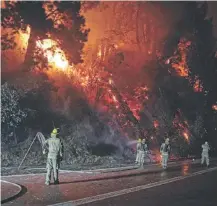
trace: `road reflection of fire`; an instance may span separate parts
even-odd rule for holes
[[[182,168],[182,173],[183,175],[187,175],[189,172],[189,164],[184,164]]]

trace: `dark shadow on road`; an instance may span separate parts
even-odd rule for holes
[[[103,180],[114,179],[118,179],[124,177],[141,176],[145,174],[153,174],[165,172],[171,172],[179,170],[181,171],[182,170],[182,166],[178,165],[180,166],[175,166],[171,168],[169,168],[166,170],[161,169],[156,171],[146,171],[142,172],[142,170],[137,173],[129,174],[122,174],[113,176],[103,177],[98,177],[86,179],[80,179],[68,182],[61,182],[59,183],[60,185],[67,184],[77,183],[84,182],[98,181]]]
[[[138,173],[126,174],[118,174],[114,176],[95,177],[87,179],[80,179],[68,182],[61,182],[58,184],[67,184],[87,182],[96,181],[112,179],[118,179],[124,177],[141,176],[146,174],[150,174],[163,173],[165,176],[165,173],[170,172],[174,172],[179,170],[181,175],[185,165],[179,165],[166,169],[166,170],[159,168],[159,170],[155,171],[142,171],[142,169],[139,171],[138,169]],[[199,168],[204,169],[207,167],[203,167],[199,164],[194,164],[196,165],[189,165],[188,169],[188,173],[191,169],[195,168]]]
[[[18,184],[21,188],[21,191],[17,194],[11,197],[7,198],[3,200],[1,200],[1,204],[3,204],[14,200],[22,196],[27,192],[27,188],[23,186]]]

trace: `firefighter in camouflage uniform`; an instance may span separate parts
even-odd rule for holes
[[[60,162],[62,161],[63,155],[63,146],[62,141],[58,138],[57,137],[57,129],[54,129],[51,134],[51,137],[45,141],[45,143],[43,147],[43,154],[46,154],[46,150],[48,150],[47,163],[46,169],[47,168],[46,180],[45,184],[50,186],[51,176],[52,169],[53,171],[54,184],[59,184],[58,174],[59,172]]]

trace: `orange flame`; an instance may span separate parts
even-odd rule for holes
[[[203,90],[201,83],[201,82],[197,77],[197,79],[194,85],[194,91],[197,92],[202,92]]]
[[[159,125],[159,123],[156,119],[154,122],[154,126],[156,129]]]
[[[213,105],[212,108],[213,110],[217,111],[217,105]]]
[[[189,141],[189,134],[188,136],[187,132],[183,132],[183,135],[186,140]]]
[[[191,44],[191,42],[186,40],[186,39],[183,38],[179,40],[181,41],[179,42],[177,51],[180,53],[180,56],[178,55],[179,56],[175,56],[176,62],[173,62],[171,65],[176,71],[179,76],[188,77],[189,73],[189,70],[187,62],[187,58],[188,48]],[[170,62],[170,61],[169,59],[164,63],[169,64]],[[179,59],[177,62],[177,60],[179,57],[181,57],[181,58],[180,62]]]
[[[41,49],[44,53],[44,57],[46,57],[48,61],[49,65],[50,65],[56,68],[64,71],[68,68],[69,64],[63,51],[57,47],[57,43],[54,41],[50,39],[46,39],[42,40],[38,40],[36,43],[36,46]]]

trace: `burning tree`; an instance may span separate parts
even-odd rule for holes
[[[27,32],[29,35],[25,59],[24,63],[24,67],[29,70],[32,65],[32,60],[34,56],[35,49],[37,45],[37,41],[45,39],[54,38],[60,48],[64,48],[68,61],[72,62],[76,64],[81,61],[81,51],[86,40],[87,35],[88,31],[82,28],[85,22],[83,17],[79,14],[80,6],[80,2],[62,2],[58,1],[50,2],[32,2],[18,1],[14,2],[10,1],[5,1],[5,8],[2,9],[2,27],[8,31],[3,35],[3,49],[14,48],[14,41],[11,41],[12,45],[8,47],[8,40],[14,40],[14,36],[20,32],[18,31]]]
[[[212,105],[216,103],[216,93],[215,88],[217,88],[215,79],[216,77],[215,52],[215,40],[212,33],[212,20],[207,18],[207,3],[188,2],[184,4],[183,17],[176,26],[176,34],[172,36],[169,40],[171,44],[167,44],[175,47],[167,47],[173,49],[177,46],[176,53],[172,55],[172,58],[167,59],[166,64],[170,64],[172,68],[174,68],[177,74],[188,80],[190,85],[191,85],[196,93],[188,96],[190,101],[185,105],[189,106],[180,108],[191,123],[190,129],[192,134],[196,140],[202,138],[201,134],[205,136],[214,132],[210,119],[213,119]],[[198,120],[203,117],[203,121]],[[200,122],[198,127],[197,121]],[[200,134],[197,132],[200,131]]]
[[[37,64],[33,67],[37,73],[46,75],[56,89],[44,94],[51,102],[49,108],[65,117],[71,121],[75,118],[81,119],[81,112],[87,108],[95,112],[97,117],[116,131],[121,131],[117,135],[130,138],[145,137],[157,140],[156,147],[168,134],[173,142],[180,150],[188,147],[191,142],[204,132],[203,127],[204,122],[200,120],[203,116],[204,93],[210,85],[207,78],[206,88],[203,79],[203,71],[197,71],[195,62],[199,60],[196,56],[195,48],[201,49],[198,34],[199,28],[191,30],[192,25],[196,24],[193,17],[198,16],[197,21],[201,20],[201,15],[195,7],[195,3],[187,4],[188,9],[183,17],[182,22],[176,27],[181,33],[173,44],[169,54],[162,51],[163,41],[165,34],[164,28],[168,23],[158,11],[159,7],[155,4],[145,2],[95,2],[91,3],[82,2],[81,14],[79,13],[80,7],[80,2],[61,2],[22,2],[6,3],[6,7],[3,11],[3,27],[12,29],[12,36],[20,30],[29,32],[27,36],[28,43],[25,64],[29,64],[32,57]],[[88,26],[91,30],[87,40]],[[35,6],[33,13],[31,9],[33,3]],[[3,43],[7,44],[7,37]],[[34,11],[38,13],[35,18]],[[83,61],[81,63],[81,50]],[[206,65],[204,60],[202,65]],[[90,110],[84,115],[89,114]],[[82,107],[79,111],[78,107]]]

